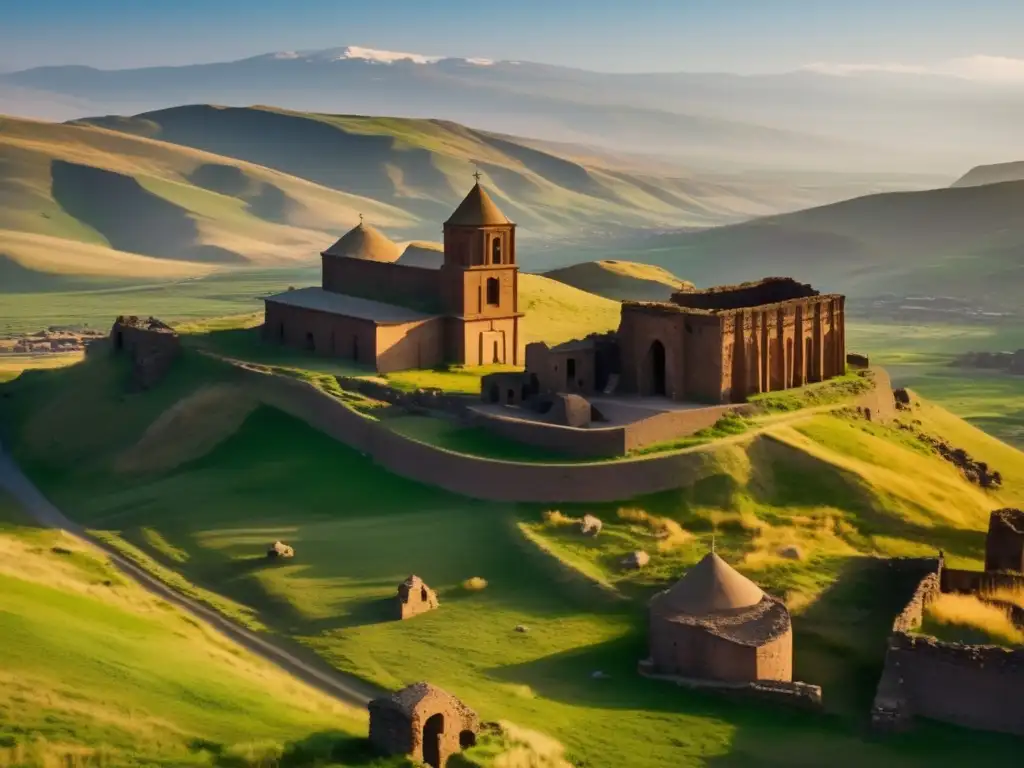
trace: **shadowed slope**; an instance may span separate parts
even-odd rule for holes
[[[693,288],[692,283],[679,279],[663,268],[651,265],[625,261],[605,260],[578,264],[544,273],[544,276],[588,292],[616,300],[668,300],[673,292]]]

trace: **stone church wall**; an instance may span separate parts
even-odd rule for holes
[[[440,312],[441,280],[440,271],[436,269],[326,255],[322,259],[322,287],[326,290],[407,307],[427,313]]]
[[[790,278],[777,277],[748,283],[716,287],[700,291],[686,291],[673,293],[672,302],[683,307],[708,310],[726,310],[756,307],[816,296],[820,293],[808,284],[802,284]]]

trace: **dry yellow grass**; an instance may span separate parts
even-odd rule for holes
[[[1003,645],[1024,645],[1024,633],[1012,623],[1008,610],[984,602],[974,595],[941,594],[928,605],[925,612],[926,620],[957,629],[961,628],[980,633],[995,643]]]
[[[83,359],[83,352],[70,352],[72,353],[49,354],[5,354],[0,357],[0,383],[15,378],[25,370],[57,368],[72,365],[79,362]]]
[[[556,740],[543,734],[521,727],[506,721],[498,723],[502,727],[505,750],[494,758],[492,765],[496,768],[573,768],[564,758],[564,746]]]
[[[691,539],[692,535],[677,522],[669,518],[653,515],[641,509],[631,508],[621,508],[617,510],[617,515],[620,519],[642,525],[657,539],[656,549],[663,552],[680,547]]]
[[[1024,587],[1005,587],[986,590],[980,595],[983,597],[1014,605],[1024,610]]]
[[[37,271],[53,274],[71,274],[90,277],[171,279],[207,275],[215,269],[211,265],[158,258],[116,250],[104,245],[90,244],[48,235],[0,229],[0,251],[21,266]]]

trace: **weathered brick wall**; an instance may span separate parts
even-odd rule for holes
[[[336,256],[322,256],[322,287],[326,290],[410,307],[425,312],[441,312],[441,275],[440,270]]]
[[[985,571],[1007,571],[1020,572],[1024,571],[1024,511],[1012,509],[1000,509],[991,513],[986,543]]]
[[[941,591],[948,593],[972,594],[1004,588],[1009,589],[1024,589],[1024,574],[979,571],[943,568],[941,578],[942,582]]]

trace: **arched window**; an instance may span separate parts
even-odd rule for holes
[[[491,263],[494,264],[501,264],[501,241],[500,237],[495,237],[492,242]]]
[[[498,278],[487,278],[486,288],[487,300],[488,305],[498,306],[500,303],[500,284]]]

